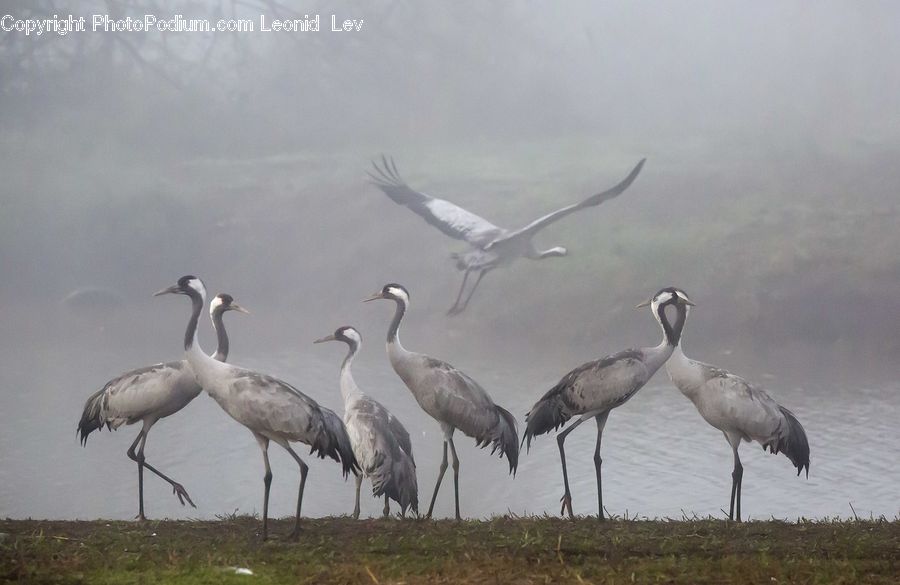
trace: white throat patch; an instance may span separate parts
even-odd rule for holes
[[[206,298],[206,290],[204,285],[200,279],[195,278],[188,281],[188,286],[197,292],[203,297]]]
[[[361,337],[357,330],[350,328],[343,331],[344,336],[353,341],[358,345],[361,345]]]
[[[659,305],[672,299],[673,297],[671,292],[666,291],[654,298],[651,304],[653,312],[656,316],[657,310]]]
[[[223,304],[223,300],[218,295],[211,301],[209,311],[211,316],[214,313],[217,308]]]
[[[394,287],[390,287],[388,290],[389,293],[404,300],[407,304],[409,302],[409,298],[405,291],[401,289]]]

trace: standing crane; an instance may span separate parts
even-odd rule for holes
[[[389,498],[399,503],[403,517],[409,506],[418,515],[418,499],[415,463],[409,434],[401,422],[377,401],[363,393],[356,384],[351,372],[352,360],[361,347],[361,336],[355,328],[347,326],[338,329],[331,335],[318,339],[314,343],[337,341],[347,343],[349,350],[340,369],[340,388],[345,409],[344,421],[353,449],[354,454],[361,470],[356,476],[356,495],[353,517],[358,519],[360,512],[360,494],[363,474],[371,479],[374,497],[384,496],[383,515],[386,519],[390,515]]]
[[[808,478],[810,450],[805,430],[793,413],[776,402],[765,390],[723,369],[685,357],[679,341],[666,366],[670,379],[686,397],[690,399],[706,422],[722,432],[732,449],[734,462],[729,512],[729,519],[741,522],[741,489],[743,469],[738,452],[741,441],[756,441],[773,454],[784,453],[796,469],[798,475],[805,469]],[[671,288],[660,291],[648,304],[668,295],[675,295],[683,299],[688,306],[693,306],[683,291]]]
[[[408,351],[400,343],[398,330],[402,319],[409,306],[410,299],[408,291],[400,284],[388,284],[365,301],[384,299],[395,301],[395,313],[387,333],[387,354],[394,370],[410,390],[422,409],[439,423],[444,435],[442,461],[427,516],[431,517],[442,480],[448,465],[447,450],[449,445],[453,460],[456,520],[460,520],[459,491],[459,461],[453,440],[454,430],[459,429],[465,434],[476,439],[477,447],[492,445],[492,454],[499,451],[501,457],[506,455],[510,472],[514,474],[517,467],[519,447],[515,419],[511,413],[494,403],[484,389],[469,376],[447,363],[423,354]]]
[[[262,451],[265,469],[264,481],[263,540],[268,539],[268,503],[272,474],[268,457],[269,442],[273,441],[285,449],[299,465],[301,477],[299,488],[295,525],[289,537],[299,536],[301,508],[308,467],[290,446],[291,441],[305,443],[321,458],[330,457],[342,464],[344,477],[358,468],[344,425],[334,412],[318,405],[314,400],[287,383],[271,376],[220,362],[203,353],[198,341],[197,325],[206,295],[206,288],[198,277],[188,275],[180,278],[176,284],[157,292],[156,296],[167,294],[187,295],[192,301],[192,313],[185,332],[184,345],[186,356],[198,383],[233,418],[252,432]]]
[[[560,428],[573,416],[580,415],[579,419],[557,435],[564,483],[564,494],[561,500],[561,514],[568,512],[569,518],[574,518],[566,465],[564,443],[567,436],[582,423],[592,418],[597,422],[597,433],[594,460],[598,497],[598,518],[604,520],[601,473],[602,460],[600,453],[602,434],[610,411],[631,399],[669,358],[678,342],[683,327],[687,301],[673,294],[654,299],[651,311],[663,330],[663,338],[658,346],[638,349],[628,349],[582,365],[569,372],[534,405],[526,416],[526,431],[523,439],[529,449],[533,437]],[[673,324],[664,311],[672,305],[677,313]]]
[[[77,430],[84,446],[90,433],[103,427],[114,430],[124,424],[129,425],[141,421],[142,429],[127,451],[127,456],[138,464],[139,494],[139,513],[136,519],[145,520],[143,492],[143,469],[147,469],[169,483],[182,505],[187,501],[192,507],[196,507],[184,487],[159,471],[145,460],[144,449],[149,431],[158,420],[178,412],[194,399],[203,390],[195,380],[193,372],[185,360],[158,364],[129,371],[107,382],[104,387],[89,397],[85,404]],[[211,301],[209,311],[218,339],[218,348],[213,358],[222,362],[226,361],[229,349],[228,337],[224,326],[223,315],[228,311],[248,312],[227,294],[219,294]]]
[[[537,260],[568,255],[565,247],[553,247],[542,251],[537,249],[532,240],[539,231],[574,212],[598,205],[621,194],[628,188],[640,172],[646,159],[642,159],[624,180],[612,188],[589,197],[580,202],[566,206],[545,215],[518,229],[513,230],[499,227],[479,216],[448,201],[432,197],[409,187],[399,174],[393,160],[382,156],[382,167],[373,161],[375,173],[367,172],[377,186],[393,201],[408,208],[449,237],[467,242],[472,249],[466,253],[453,255],[458,270],[463,271],[464,275],[456,300],[447,314],[454,315],[464,311],[484,276],[493,269],[510,264],[520,257]],[[476,279],[464,301],[462,299],[470,274],[477,274]]]

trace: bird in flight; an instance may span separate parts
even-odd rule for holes
[[[510,264],[521,257],[537,260],[568,255],[566,248],[558,246],[541,251],[537,249],[531,239],[542,229],[570,214],[586,208],[596,206],[619,195],[628,188],[640,172],[646,159],[642,159],[624,180],[610,189],[591,196],[580,202],[563,207],[534,220],[523,227],[513,230],[500,227],[477,215],[449,201],[433,197],[410,188],[401,177],[393,160],[381,155],[381,165],[373,161],[374,173],[367,171],[376,186],[395,202],[408,208],[449,237],[467,242],[471,248],[468,252],[451,255],[456,261],[456,268],[465,274],[456,299],[447,314],[454,315],[464,311],[484,276],[493,269]],[[463,298],[470,275],[475,275],[475,281],[464,300]]]

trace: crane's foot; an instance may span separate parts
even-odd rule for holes
[[[142,512],[137,515],[134,519],[139,522],[146,522],[147,520],[146,516]]]
[[[185,489],[182,485],[176,482],[172,484],[173,490],[173,494],[177,496],[182,506],[186,505],[185,504],[185,500],[192,506],[190,507],[196,508],[196,506],[191,499],[189,495]]]
[[[455,306],[449,309],[445,314],[447,316],[454,316],[462,312],[462,310]]]
[[[301,533],[301,529],[300,526],[295,526],[293,530],[287,535],[287,539],[290,540],[295,541],[299,539]]]
[[[560,514],[562,515],[568,512],[569,519],[574,519],[574,516],[572,508],[572,501],[570,493],[566,493],[561,499],[561,510]]]

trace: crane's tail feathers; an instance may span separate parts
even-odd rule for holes
[[[317,439],[311,448],[311,453],[317,453],[320,458],[330,457],[342,464],[344,478],[360,469],[353,453],[351,443],[345,427],[340,418],[332,411],[324,407],[320,407],[322,411],[324,426]]]
[[[559,395],[553,388],[538,401],[526,415],[526,428],[522,443],[526,444],[526,449],[530,451],[530,445],[534,437],[557,429],[565,424],[570,418]]]
[[[89,397],[86,402],[77,429],[76,433],[80,435],[80,443],[85,447],[88,436],[95,430],[102,429],[104,422],[101,412],[104,393],[106,388],[105,387]]]
[[[509,470],[511,474],[515,475],[518,465],[519,445],[516,420],[510,412],[500,406],[494,405],[500,419],[498,423],[494,428],[491,433],[480,442],[479,446],[484,447],[490,442],[492,446],[491,455],[498,451],[501,457],[506,456],[509,464]]]
[[[378,497],[386,495],[400,506],[403,514],[409,507],[418,515],[418,490],[415,465],[412,459],[402,450],[398,450],[394,455],[392,462],[389,468],[389,474],[378,478],[373,477],[373,496]]]
[[[810,449],[805,430],[792,412],[784,407],[778,406],[788,423],[787,431],[776,441],[769,443],[768,447],[771,453],[775,454],[782,452],[788,457],[797,470],[798,477],[805,468],[807,478],[808,477],[810,458]]]

